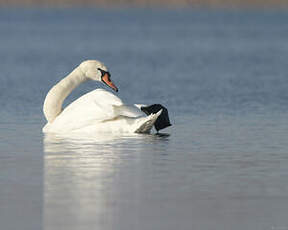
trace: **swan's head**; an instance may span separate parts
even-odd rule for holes
[[[118,89],[111,80],[110,77],[110,73],[109,73],[107,68],[104,64],[99,61],[95,60],[89,60],[82,62],[79,67],[84,74],[86,78],[93,80],[102,82],[117,92],[118,90]]]

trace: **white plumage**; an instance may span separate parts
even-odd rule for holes
[[[72,91],[75,87],[89,79],[103,82],[116,91],[118,90],[111,80],[107,69],[101,62],[94,60],[89,60],[82,63],[71,73],[53,87],[48,93],[44,102],[43,111],[48,122],[43,128],[43,132],[48,133],[67,133],[71,132],[86,133],[104,132],[121,133],[149,133],[158,117],[162,111],[146,116],[137,105],[125,105],[120,98],[110,92],[103,89],[96,89],[80,97],[62,110],[62,105],[64,100]]]

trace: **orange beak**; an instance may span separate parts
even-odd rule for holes
[[[110,79],[110,74],[107,72],[103,75],[102,80],[104,83],[115,91],[118,92],[118,89]]]

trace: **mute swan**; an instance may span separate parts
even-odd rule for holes
[[[95,132],[132,133],[149,133],[154,124],[157,131],[170,125],[167,109],[160,105],[145,106],[141,105],[125,105],[120,98],[110,92],[103,89],[96,89],[82,96],[70,104],[63,111],[62,104],[66,97],[80,84],[88,80],[101,81],[117,92],[118,88],[113,83],[110,78],[110,74],[104,64],[96,60],[87,60],[83,62],[67,76],[50,89],[44,101],[43,111],[48,123],[43,128],[43,133],[61,133],[82,132],[91,133]]]

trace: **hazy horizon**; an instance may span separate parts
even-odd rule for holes
[[[284,0],[153,0],[155,1],[149,0],[85,0],[81,1],[77,0],[0,0],[0,7],[7,6],[46,6],[63,7],[67,6],[71,7],[84,6],[91,6],[114,7],[120,6],[135,7],[173,7],[214,7],[235,8],[239,7],[266,8],[284,8],[288,7],[288,1]]]

